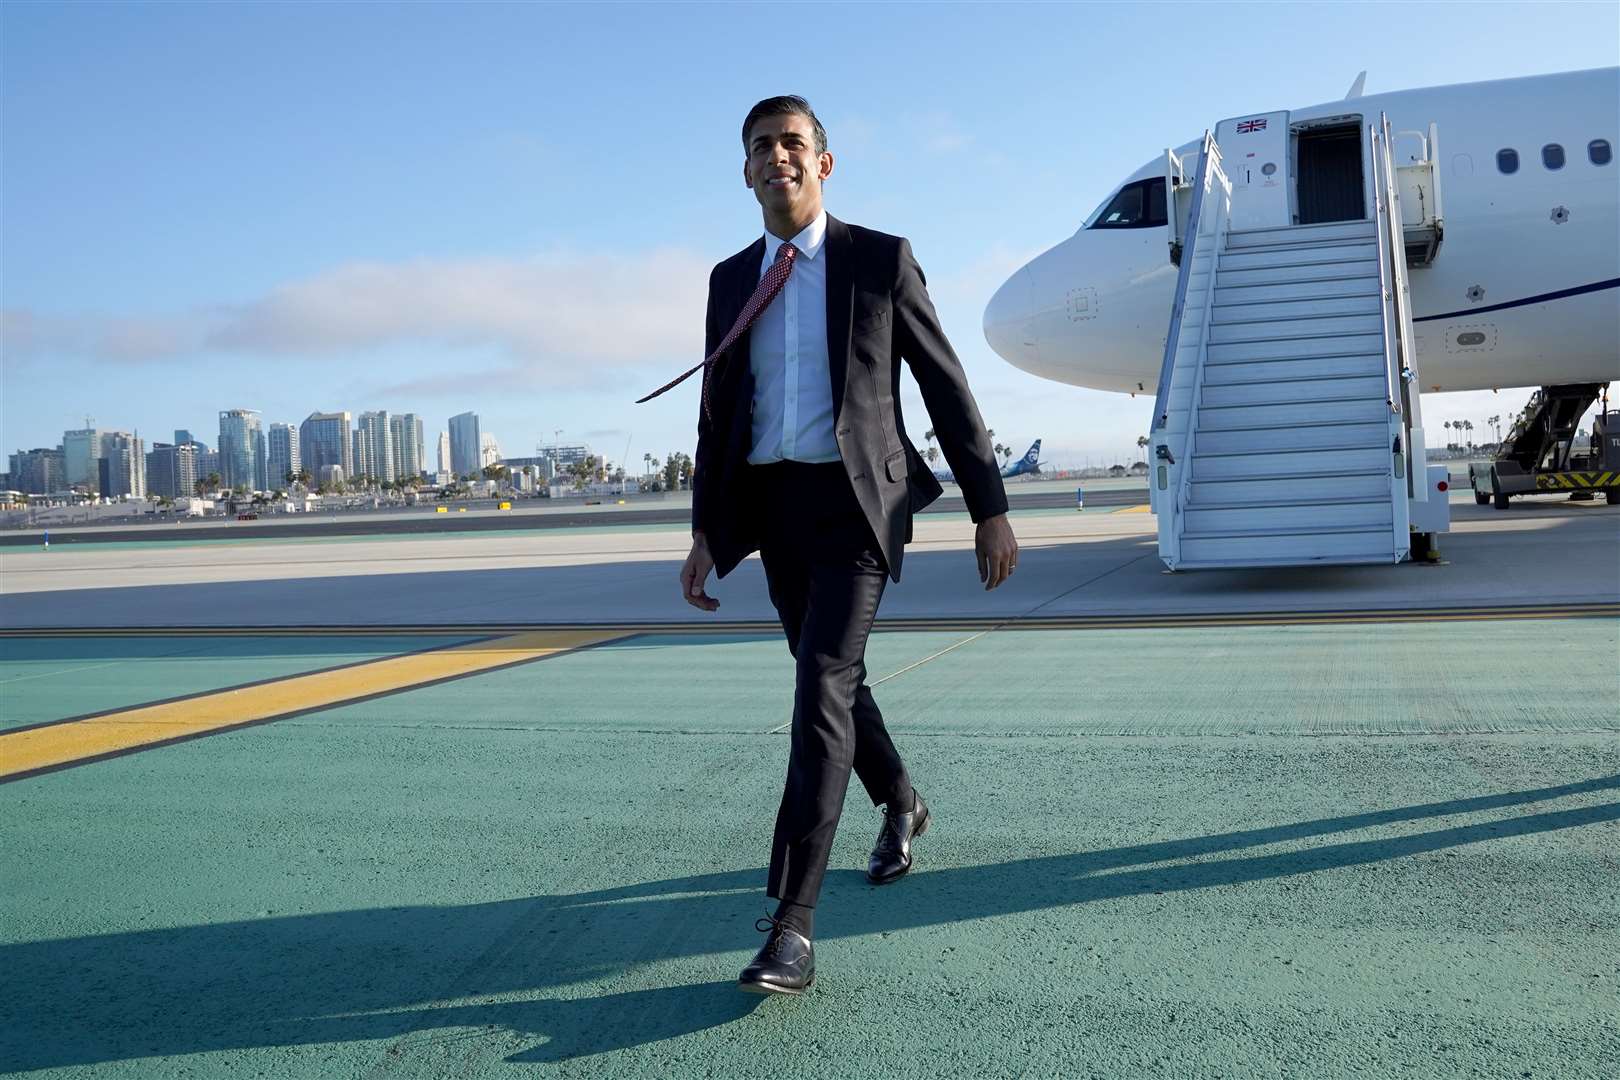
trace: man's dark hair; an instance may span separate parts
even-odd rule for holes
[[[827,152],[828,141],[826,131],[806,99],[797,95],[770,97],[759,102],[749,111],[742,128],[742,138],[746,154],[749,150],[749,140],[752,127],[757,120],[764,117],[791,114],[803,116],[810,121],[813,129],[816,154]]]

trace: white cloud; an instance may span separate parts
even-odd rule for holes
[[[488,351],[504,359],[514,375],[575,383],[671,361],[701,358],[703,309],[710,264],[691,252],[665,249],[605,255],[550,253],[530,259],[480,258],[351,263],[280,287],[248,303],[173,314],[47,316],[25,310],[6,311],[0,326],[8,359],[66,353],[115,362],[173,360],[210,352],[314,359],[387,348],[421,346]]]

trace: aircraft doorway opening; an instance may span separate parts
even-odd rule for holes
[[[1366,219],[1361,131],[1358,122],[1339,125],[1307,128],[1297,132],[1297,223],[1303,225]]]

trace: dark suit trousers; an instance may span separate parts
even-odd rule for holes
[[[761,556],[769,590],[797,665],[787,778],[774,832],[767,891],[771,897],[813,907],[819,894],[852,769],[876,806],[909,789],[909,780],[865,678],[864,650],[888,577],[888,569],[852,489],[843,464],[778,463],[748,468],[760,522]]]

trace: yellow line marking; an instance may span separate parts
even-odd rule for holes
[[[1141,504],[1117,509],[1113,513],[1146,513],[1150,511],[1150,504]]]
[[[546,657],[626,636],[612,631],[537,631],[434,650],[410,653],[339,669],[294,676],[270,683],[203,694],[178,701],[135,707],[104,715],[0,735],[0,779],[191,737],[221,731]]]

